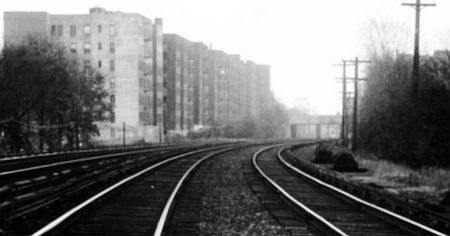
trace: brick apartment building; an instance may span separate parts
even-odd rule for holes
[[[28,35],[48,40],[65,47],[74,55],[78,56],[84,63],[89,63],[106,77],[105,85],[110,94],[110,102],[113,107],[112,114],[105,114],[110,121],[97,123],[100,129],[100,140],[115,140],[120,141],[122,137],[122,127],[125,123],[128,139],[144,139],[149,142],[159,140],[159,127],[163,121],[163,44],[162,19],[151,20],[138,14],[133,14],[118,12],[111,12],[98,7],[90,9],[89,14],[81,15],[54,15],[43,12],[5,12],[4,16],[5,32],[4,30],[5,45],[22,41]]]
[[[184,38],[174,34],[164,34],[164,92],[165,115],[164,117],[165,123],[164,127],[166,131],[170,131],[181,132],[189,130],[193,124],[193,104],[194,94],[192,70],[192,64],[190,60],[191,48],[190,42]]]
[[[225,125],[245,119],[257,118],[274,100],[270,87],[270,67],[266,65],[258,65],[251,61],[244,62],[239,55],[230,55],[222,51],[209,49],[206,45],[200,42],[192,42],[176,34],[163,34],[161,19],[152,20],[138,14],[107,11],[98,7],[90,9],[89,14],[79,15],[54,15],[43,12],[4,12],[5,36],[5,44],[21,42],[28,34],[62,45],[74,56],[98,70],[106,79],[105,87],[110,93],[109,101],[113,107],[113,112],[105,115],[110,121],[98,123],[101,135],[98,140],[119,143],[122,139],[122,124],[126,125],[126,136],[129,141],[143,139],[148,142],[161,141],[164,134],[176,133],[184,135],[195,126]]]

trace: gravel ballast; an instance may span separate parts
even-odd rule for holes
[[[259,202],[258,198],[253,194],[246,181],[242,172],[241,167],[242,159],[250,157],[256,149],[247,149],[233,151],[220,156],[211,160],[215,164],[211,165],[205,165],[209,167],[203,183],[203,192],[201,197],[202,207],[200,214],[200,224],[199,222],[200,235],[290,235],[263,207]]]

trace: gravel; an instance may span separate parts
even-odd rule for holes
[[[200,212],[200,221],[199,225],[200,231],[200,235],[290,235],[263,207],[259,202],[258,199],[252,192],[245,180],[241,167],[242,160],[250,157],[254,150],[246,149],[234,151],[213,159],[214,163],[206,176],[203,183],[202,208]]]

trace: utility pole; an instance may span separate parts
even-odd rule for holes
[[[123,132],[122,131],[123,135],[123,146],[126,146],[126,126],[124,121],[123,124],[122,130]]]
[[[357,130],[358,132],[357,126],[358,120],[357,122],[358,117],[357,115],[358,109],[357,111],[358,101],[358,66],[359,60],[357,56],[355,59],[355,69],[354,92],[354,98],[353,102],[354,102],[353,112],[353,116],[352,135],[352,149],[354,152],[357,148]]]
[[[412,93],[412,98],[413,106],[416,110],[418,105],[419,97],[419,51],[420,29],[420,15],[422,7],[426,7],[435,6],[437,5],[433,3],[427,4],[421,3],[421,0],[416,0],[416,3],[404,3],[401,5],[406,6],[410,6],[415,8],[415,36],[414,47],[413,70]]]
[[[341,138],[343,142],[344,145],[347,145],[348,136],[347,127],[348,126],[347,121],[347,85],[346,68],[348,64],[348,61],[344,60],[342,60],[342,64],[337,64],[334,66],[341,66],[343,67],[343,71],[342,82],[343,86],[342,91],[343,89],[342,96],[342,112],[341,131]]]
[[[346,105],[345,118],[347,122],[347,124],[345,128],[345,138],[346,142],[345,145],[347,148],[348,144],[348,139],[349,127],[348,122],[350,119],[349,115],[349,111],[348,107],[349,105],[350,99],[353,95],[353,92],[347,92],[346,95],[346,102],[345,100]]]
[[[347,105],[346,96],[347,96],[346,85],[347,80],[352,80],[354,81],[354,85],[353,108],[353,112],[352,117],[353,115],[352,130],[352,143],[351,141],[352,150],[356,150],[357,146],[357,142],[358,128],[357,126],[358,122],[358,113],[357,115],[358,107],[358,82],[361,81],[365,81],[368,79],[363,79],[359,78],[358,73],[359,75],[359,64],[362,63],[369,63],[372,61],[366,60],[361,60],[357,57],[353,60],[343,60],[343,65],[349,65],[349,62],[350,63],[355,66],[355,73],[354,78],[347,78],[345,74],[345,70],[344,68],[343,87],[343,100],[344,100],[343,104],[343,108],[348,106]],[[345,120],[346,115],[344,115],[343,118],[343,124],[346,123]],[[343,129],[343,131],[346,135],[346,129]]]
[[[358,57],[356,57],[354,62],[355,64],[355,68],[354,89],[354,98],[353,117],[352,138],[352,149],[354,152],[357,148],[358,122],[358,114],[357,116],[358,110],[358,82],[364,80],[368,80],[366,79],[359,79],[358,75],[359,69],[359,63],[369,63],[372,61],[365,60],[361,60],[360,61]]]
[[[343,94],[342,113],[342,122],[341,133],[341,137],[344,142],[344,144],[345,146],[347,141],[345,132],[346,120],[346,115],[345,115],[347,110],[346,103],[346,97],[347,89],[346,82],[347,84],[346,75],[346,63],[347,63],[344,59],[343,62],[343,83]]]
[[[417,121],[410,131],[409,135],[411,144],[413,149],[412,152],[417,154],[416,158],[420,156],[420,148],[419,144],[420,138],[419,122],[420,118],[420,114],[418,106],[419,104],[419,76],[420,54],[419,50],[420,38],[420,17],[421,9],[425,7],[431,7],[437,5],[433,3],[425,4],[427,3],[421,3],[421,0],[416,0],[416,3],[403,3],[402,6],[410,6],[415,8],[415,28],[414,47],[413,68],[412,77],[413,75],[411,99],[412,97],[412,108],[413,110],[411,115],[413,119]]]

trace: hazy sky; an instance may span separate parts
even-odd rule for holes
[[[176,33],[194,41],[200,41],[231,54],[240,54],[243,59],[249,59],[261,64],[270,64],[272,69],[272,79],[271,86],[277,99],[288,107],[299,106],[306,107],[318,114],[334,114],[340,111],[340,86],[334,78],[341,75],[341,70],[332,65],[345,58],[364,57],[364,52],[361,41],[365,39],[365,27],[370,19],[394,23],[407,29],[405,34],[409,39],[408,51],[412,52],[414,10],[409,7],[402,7],[401,3],[416,0],[313,0],[309,1],[299,0],[150,0],[143,1],[131,0],[124,1],[102,0],[93,1],[83,0],[72,1],[50,0],[10,0],[0,3],[0,12],[7,11],[44,11],[54,14],[87,14],[90,7],[99,6],[111,11],[139,13],[150,18],[160,17],[164,20],[163,25],[165,33]],[[426,8],[422,15],[422,36],[421,43],[423,53],[430,53],[434,50],[449,47],[450,37],[450,0],[421,0],[425,2],[434,2],[438,7]],[[0,20],[0,32],[3,32],[3,16]]]

